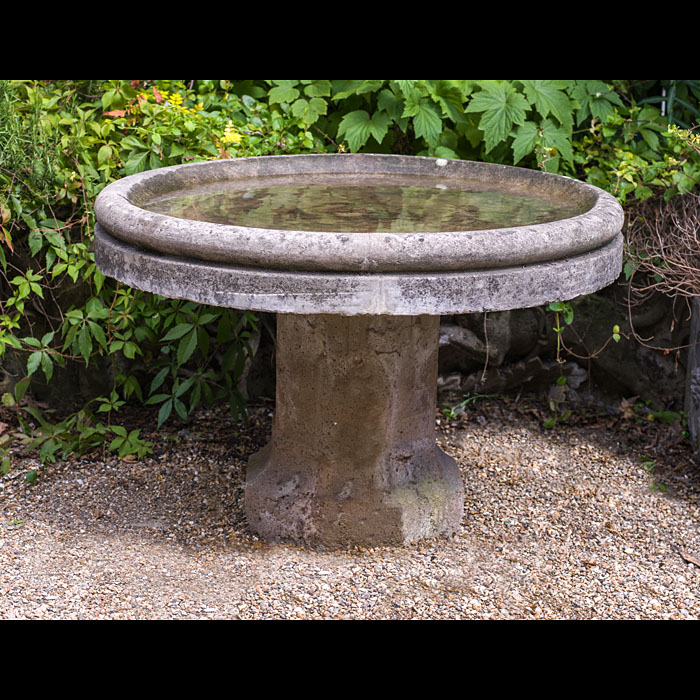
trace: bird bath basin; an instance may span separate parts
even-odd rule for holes
[[[268,540],[289,540],[325,548],[404,543],[457,531],[463,512],[464,491],[456,463],[436,446],[434,434],[439,326],[440,315],[530,307],[591,293],[615,280],[621,270],[623,213],[613,196],[574,179],[519,168],[454,160],[363,154],[338,154],[245,158],[174,166],[127,177],[106,187],[96,201],[95,258],[100,271],[138,289],[214,305],[277,313],[277,395],[271,443],[251,458],[246,479],[246,515],[250,528]]]

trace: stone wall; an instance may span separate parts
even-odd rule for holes
[[[685,392],[687,352],[683,347],[666,353],[665,349],[687,345],[690,329],[690,320],[687,306],[660,295],[643,306],[628,308],[626,283],[622,279],[597,294],[580,297],[573,301],[574,322],[563,331],[562,340],[570,352],[560,348],[559,357],[563,363],[557,362],[557,337],[554,313],[542,307],[493,313],[442,317],[440,342],[440,385],[443,390],[466,393],[525,393],[549,390],[563,372],[567,377],[566,389],[570,400],[588,400],[614,411],[622,399],[636,397],[658,408],[682,410]],[[622,339],[617,343],[611,340],[612,330],[616,324],[620,328]]]

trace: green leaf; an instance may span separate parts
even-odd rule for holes
[[[101,101],[103,110],[107,110],[111,106],[112,102],[116,97],[117,94],[115,90],[107,90],[102,96]]]
[[[123,445],[125,441],[125,437],[115,437],[111,442],[109,446],[109,450],[112,451],[118,448],[122,445]]]
[[[140,349],[134,342],[129,341],[124,343],[123,352],[124,356],[129,359],[133,359],[137,353],[140,353]]]
[[[14,392],[16,403],[20,403],[29,386],[30,382],[30,377],[26,377],[15,385]]]
[[[112,155],[112,149],[109,145],[105,144],[99,149],[97,157],[98,165],[102,165],[110,159]]]
[[[135,394],[142,403],[144,401],[143,397],[141,387],[138,380],[134,375],[130,375],[126,380],[123,386],[122,391],[125,398],[128,399]]]
[[[299,90],[293,87],[297,81],[288,80],[290,81],[275,81],[278,85],[269,90],[268,97],[270,103],[287,103],[297,99],[300,95]]]
[[[129,150],[148,150],[148,147],[141,141],[137,138],[132,135],[124,138],[120,141],[120,146]]]
[[[25,482],[30,483],[28,484],[33,484],[37,481],[38,474],[37,470],[30,470],[25,476]]]
[[[127,455],[132,453],[133,446],[129,440],[124,440],[120,446],[118,451],[119,457],[124,457]]]
[[[379,111],[374,113],[371,119],[367,112],[363,110],[356,110],[344,116],[338,128],[338,136],[341,137],[344,135],[350,147],[351,151],[356,152],[365,145],[370,136],[373,136],[378,143],[382,141],[387,132],[391,119],[386,113]]]
[[[206,325],[213,322],[221,316],[221,311],[213,313],[211,312],[205,312],[200,315],[198,319],[198,322],[200,326]]]
[[[524,88],[524,93],[528,100],[542,117],[546,118],[550,113],[558,120],[560,124],[570,130],[573,125],[573,105],[565,91],[566,83],[560,80],[520,80]]]
[[[573,323],[574,313],[573,308],[569,302],[553,302],[548,305],[548,310],[556,312],[562,312],[564,315],[564,319],[567,325],[571,325]]]
[[[198,405],[200,400],[202,388],[202,383],[198,382],[194,387],[190,395],[190,403],[189,407],[190,413]]]
[[[407,94],[413,91],[419,81],[417,80],[395,80],[394,82],[398,85],[399,89],[405,94]]]
[[[157,394],[148,398],[145,402],[145,404],[150,405],[160,403],[172,397],[168,394]]]
[[[402,118],[404,107],[404,100],[397,96],[390,89],[384,89],[379,94],[377,101],[377,105],[379,109],[385,111],[393,121],[397,122],[405,132],[405,124],[409,120],[406,118]]]
[[[107,349],[107,342],[105,334],[101,326],[93,321],[88,321],[88,325],[93,336],[106,352]]]
[[[332,99],[335,101],[341,100],[354,94],[365,81],[361,80],[335,80],[332,85],[333,91],[333,95]]]
[[[150,386],[149,391],[149,395],[159,388],[163,383],[171,367],[167,366],[161,369],[154,378]]]
[[[38,339],[31,336],[27,336],[29,337],[23,337],[22,340],[24,342],[32,347],[41,348],[42,346],[41,342]]]
[[[78,335],[78,347],[81,354],[85,360],[87,366],[92,349],[92,339],[88,328],[85,324],[81,329]]]
[[[28,375],[32,375],[39,367],[41,362],[41,357],[43,353],[40,351],[35,351],[28,356],[27,363],[27,369]]]
[[[150,154],[148,151],[133,154],[125,164],[125,170],[127,175],[135,174],[144,171],[146,168],[146,162]]]
[[[565,128],[558,126],[551,120],[545,119],[541,125],[543,133],[542,139],[543,145],[549,148],[556,148],[559,154],[570,163],[573,163],[573,151],[570,139],[570,133]]]
[[[361,80],[359,85],[355,88],[354,92],[358,95],[365,94],[378,91],[384,86],[385,82],[384,80]]]
[[[179,397],[187,391],[191,386],[194,381],[194,377],[190,377],[177,386],[174,393],[174,397]]]
[[[54,337],[54,332],[52,331],[48,332],[42,336],[41,341],[41,347],[45,347],[49,346],[52,341]]]
[[[483,112],[478,127],[484,132],[486,152],[490,151],[507,138],[514,124],[523,125],[526,120],[526,115],[529,105],[525,97],[521,94],[509,83],[500,81],[480,81],[479,85],[483,90],[473,94],[470,102],[465,112]]]
[[[210,344],[209,335],[205,329],[200,326],[197,330],[197,346],[202,356],[205,357],[208,355],[209,347]]]
[[[177,413],[183,420],[187,420],[187,410],[183,402],[178,399],[175,399],[173,404]]]
[[[96,292],[99,294],[103,286],[104,282],[106,278],[104,274],[95,267],[93,274],[93,279],[95,284]]]
[[[458,81],[450,80],[439,80],[435,81],[427,81],[430,94],[433,100],[439,104],[442,110],[444,116],[449,118],[456,123],[461,123],[465,121],[463,105],[464,100],[463,93]]]
[[[512,144],[513,154],[513,163],[516,164],[521,161],[524,157],[532,153],[535,149],[539,142],[540,135],[538,126],[534,122],[528,121],[516,128],[515,133],[515,137]]]
[[[571,96],[579,105],[577,124],[581,124],[589,115],[604,122],[614,114],[615,106],[624,106],[620,98],[611,87],[598,80],[583,80],[577,82],[575,86],[571,91]]]
[[[31,254],[35,257],[41,249],[43,245],[44,241],[41,231],[38,229],[31,229],[28,236],[28,241]]]
[[[459,159],[458,154],[450,148],[443,146],[438,146],[435,150],[434,154],[436,158],[455,159]]]
[[[190,331],[193,327],[191,323],[180,323],[173,327],[161,340],[164,342],[178,339],[180,338]]]
[[[185,337],[183,337],[178,346],[177,353],[177,361],[178,365],[183,365],[190,358],[197,346],[197,333],[194,327]]]
[[[41,367],[44,374],[47,382],[49,382],[52,376],[53,370],[53,364],[51,358],[47,352],[41,352]]]
[[[163,423],[168,419],[171,413],[173,406],[173,399],[169,398],[161,407],[158,413],[157,427],[160,428]]]
[[[331,84],[329,80],[315,80],[304,88],[304,94],[310,97],[323,97],[330,96],[331,92]]]
[[[67,267],[67,263],[61,263],[59,264],[54,266],[52,270],[52,278],[53,278],[65,271]]]
[[[413,125],[416,136],[420,138],[424,138],[430,146],[434,147],[437,145],[443,126],[442,117],[436,105],[426,98],[421,98],[417,100],[412,96],[408,96],[406,100],[404,111],[402,116],[408,116],[413,118]]]
[[[305,124],[310,125],[317,121],[319,117],[327,112],[327,104],[325,100],[315,97],[308,101],[303,98],[296,100],[292,106],[292,114],[297,118],[302,120]]]

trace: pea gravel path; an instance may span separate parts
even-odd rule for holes
[[[475,404],[457,421],[439,420],[437,440],[461,465],[467,496],[463,527],[456,536],[406,546],[319,553],[289,544],[263,544],[247,531],[242,511],[244,470],[247,455],[265,442],[269,433],[271,405],[255,406],[248,428],[237,428],[223,410],[201,410],[190,425],[171,425],[148,435],[152,414],[130,417],[154,443],[154,454],[142,460],[121,460],[100,454],[47,467],[33,486],[23,482],[27,470],[39,467],[35,456],[16,456],[14,470],[0,481],[0,619],[590,619],[692,619],[700,617],[700,472],[677,425],[639,424],[629,416],[573,417],[570,423],[545,432],[542,409],[505,399]]]

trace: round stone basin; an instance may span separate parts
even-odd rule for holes
[[[322,547],[403,543],[454,532],[460,527],[464,495],[457,465],[434,444],[439,315],[528,307],[588,294],[614,281],[621,270],[623,213],[615,199],[600,189],[572,179],[536,171],[484,163],[405,156],[340,154],[245,158],[175,166],[127,177],[106,187],[96,200],[95,259],[102,272],[134,287],[168,296],[221,306],[277,313],[277,396],[272,438],[268,446],[251,458],[246,480],[246,514],[250,528],[269,540],[290,540]]]
[[[190,191],[170,193],[140,205],[147,210],[183,219],[265,230],[377,234],[406,233],[429,234],[443,232],[489,230],[500,227],[534,225],[572,217],[589,211],[592,203],[587,199],[565,201],[529,195],[513,189],[500,191],[479,190],[479,181],[439,179],[435,182],[416,176],[369,176],[360,181],[355,176],[337,175],[256,178],[220,185],[205,185]]]

